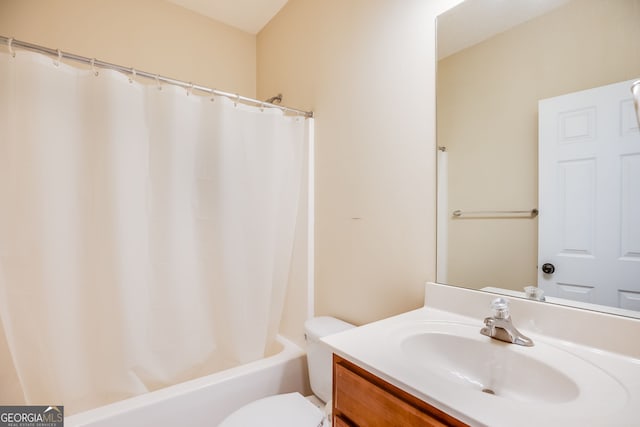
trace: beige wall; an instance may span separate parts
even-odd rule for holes
[[[424,281],[435,278],[435,245],[434,22],[435,16],[458,0],[425,1],[421,0],[292,0],[258,36],[258,96],[263,98],[282,91],[285,104],[314,111],[316,115],[316,313],[335,316],[357,323],[372,321],[422,305]]]
[[[251,97],[255,96],[256,74],[256,37],[167,2],[159,0],[0,0],[0,34],[22,40],[142,70],[217,88]]]
[[[537,206],[537,100],[634,78],[640,77],[640,0],[579,0],[441,61],[438,67],[438,143],[447,147],[449,164],[449,211],[460,209],[478,210],[483,209],[529,209]],[[537,219],[451,219],[449,223],[449,259],[448,282],[473,287],[491,285],[520,290],[526,285],[537,283]]]

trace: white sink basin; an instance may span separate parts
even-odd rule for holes
[[[526,347],[507,343],[481,335],[479,326],[453,322],[422,321],[398,326],[392,334],[395,348],[403,363],[430,377],[430,381],[437,381],[455,388],[460,393],[478,393],[492,399],[515,401],[532,404],[557,405],[578,402],[588,408],[590,404],[601,409],[603,402],[615,402],[616,406],[627,399],[625,388],[614,378],[593,364],[569,352],[534,338],[534,347]]]
[[[578,398],[579,392],[577,384],[561,371],[529,356],[524,352],[509,351],[508,344],[497,340],[487,341],[478,334],[478,339],[442,332],[426,332],[409,336],[402,341],[401,348],[410,360],[425,369],[431,369],[444,380],[452,381],[484,393],[522,401],[554,403],[562,403]]]

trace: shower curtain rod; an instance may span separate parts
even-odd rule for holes
[[[0,35],[0,40],[6,44],[11,52],[13,47],[17,47],[46,54],[61,59],[67,59],[78,62],[105,69],[110,69],[133,75],[134,77],[138,76],[154,80],[157,82],[162,82],[192,90],[196,90],[212,94],[226,97],[236,101],[252,104],[263,107],[276,108],[286,112],[297,114],[309,118],[313,118],[313,112],[305,111],[278,105],[228,92],[223,91],[159,75],[103,61],[93,58],[89,58],[56,49],[53,49],[7,37]]]

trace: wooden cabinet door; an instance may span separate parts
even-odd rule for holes
[[[352,426],[345,421],[338,417],[334,417],[333,419],[333,423],[332,423],[334,427],[350,427]]]
[[[467,425],[381,379],[361,368],[339,357],[334,354],[333,413],[335,426],[386,427],[396,426],[401,427],[422,426],[426,427],[465,426]]]

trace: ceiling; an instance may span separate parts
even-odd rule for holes
[[[544,14],[568,2],[569,0],[476,0],[467,1],[439,16],[437,21],[438,41],[438,60],[443,58],[482,41],[522,23]]]
[[[286,4],[288,0],[166,0],[168,1],[231,26],[239,29],[251,34],[257,34],[281,9]]]
[[[568,0],[476,0],[462,2],[459,6],[442,15],[438,19],[438,55],[440,59],[530,19],[543,14],[567,2]],[[256,34],[284,7],[288,0],[165,0],[197,13],[211,18],[251,34]]]

